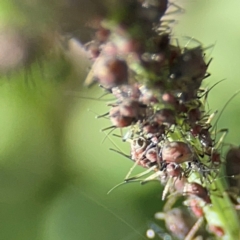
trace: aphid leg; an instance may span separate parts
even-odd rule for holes
[[[102,141],[102,143],[101,141],[102,145],[109,136],[116,128],[115,126],[111,126],[110,128],[106,128],[100,131],[104,131],[108,129],[112,129],[106,134],[105,135],[105,136]]]
[[[227,79],[223,79],[219,81],[214,84],[208,89],[207,89],[203,92],[204,93],[197,98],[202,99],[200,98],[204,97],[203,104],[204,106],[205,104],[206,103],[209,92],[217,85],[222,82],[226,80]]]
[[[183,38],[184,38],[189,41],[185,44],[184,49],[184,50],[187,49],[188,46],[192,41],[196,43],[197,45],[197,47],[201,47],[202,46],[202,42],[201,42],[195,38],[193,37],[187,36],[183,36]]]
[[[130,156],[118,150],[112,148],[108,149],[119,154],[131,160],[132,161],[133,161]]]
[[[111,126],[107,127],[103,129],[101,129],[101,132],[103,132],[110,129],[116,129],[118,127],[114,126]]]
[[[96,116],[96,119],[103,118],[109,115],[109,112],[105,113],[101,115]]]

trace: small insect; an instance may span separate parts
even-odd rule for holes
[[[166,162],[167,163],[175,163],[179,164],[187,161],[191,161],[193,157],[193,154],[188,144],[184,142],[176,141],[172,141],[174,142],[166,142],[163,146],[161,150],[162,160]]]
[[[181,180],[181,178],[185,175],[183,170],[180,166],[179,164],[175,163],[168,163],[164,169],[165,173],[166,171],[167,177],[164,189],[162,195],[162,200],[165,200],[167,193],[171,191],[171,190],[174,191],[175,189],[175,183],[177,180]]]
[[[119,85],[126,84],[128,81],[128,67],[126,62],[118,57],[114,56],[106,56],[103,54],[101,54],[96,61],[93,67],[94,76],[100,84],[107,88],[111,88]]]
[[[140,102],[129,99],[126,99],[120,103],[116,105],[113,104],[113,107],[110,109],[109,116],[113,126],[120,128],[126,127],[131,125],[131,124],[136,122],[145,118],[147,113],[146,110],[147,110],[146,105],[140,103]]]
[[[171,66],[170,71],[170,79],[177,80],[187,78],[189,82],[193,81],[202,80],[205,76],[208,67],[210,63],[210,61],[207,65],[204,60],[204,56],[202,47],[195,47],[197,48],[188,49],[184,49],[184,51],[177,59],[176,57],[175,63]],[[198,89],[200,86],[198,83],[194,88],[194,89]]]
[[[154,121],[155,122],[156,122],[160,125],[164,124],[165,125],[169,127],[174,124],[176,123],[175,116],[175,114],[173,110],[165,108],[162,108],[164,109],[159,110],[155,113],[153,117]]]
[[[183,195],[186,195],[196,197],[202,200],[207,204],[211,204],[211,201],[208,190],[206,188],[199,184],[195,182],[191,182],[193,183],[186,183],[184,186],[183,191]]]

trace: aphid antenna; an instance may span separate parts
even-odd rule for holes
[[[201,42],[194,37],[186,36],[182,36],[182,38],[188,40],[188,42],[184,45],[184,49],[187,48],[187,47],[190,43],[192,41],[197,43],[199,45],[195,47],[201,47],[202,49],[201,45],[202,47],[202,42]]]
[[[141,237],[142,240],[146,240],[146,237],[132,225],[126,220],[119,215],[117,214],[107,206],[103,204],[99,201],[98,201],[96,197],[91,196],[85,192],[81,189],[80,194],[81,194],[86,198],[97,205],[98,206],[99,206],[111,214],[115,217],[121,222],[123,223],[136,233],[139,237]]]
[[[87,111],[93,113],[95,115],[95,119],[101,118],[101,117],[106,119],[110,119],[107,117],[106,116],[110,113],[107,113],[105,117],[104,115],[106,114],[101,115],[100,115],[96,112],[88,108]],[[99,118],[99,116],[100,116],[100,117]]]
[[[227,101],[221,110],[219,114],[217,119],[216,120],[216,121],[213,126],[212,129],[217,128],[217,125],[220,118],[226,108],[231,101],[240,93],[240,89],[234,93]]]
[[[157,181],[159,180],[157,178],[164,172],[160,171],[158,171],[154,173],[145,179],[140,182],[141,184],[142,185],[143,185],[149,182],[154,180]]]
[[[140,182],[140,183],[144,180],[140,179],[127,179],[122,182],[116,185],[107,192],[107,195],[111,193],[112,191],[121,186],[125,184],[130,183]]]
[[[220,83],[226,80],[226,78],[221,80],[220,80],[214,84],[209,88],[205,91],[204,92],[202,95],[198,96],[199,99],[203,97],[204,96],[205,96],[204,101],[205,102],[207,100],[208,94],[212,89]]]
[[[122,138],[122,136],[118,134],[112,134],[112,136],[120,138]]]
[[[188,233],[184,240],[192,240],[195,235],[200,228],[204,221],[204,217],[200,217],[196,222]]]
[[[184,45],[183,50],[184,53],[186,49],[187,50],[189,49],[187,48],[191,41],[194,41],[198,43],[200,45],[194,48],[201,48],[202,49],[201,45],[202,47],[202,43],[195,38],[193,37],[184,36],[182,37],[188,39],[188,42]]]
[[[117,153],[131,160],[132,161],[134,161],[130,156],[126,154],[121,151],[111,148],[109,148],[109,150]]]
[[[101,115],[97,115],[95,118],[97,119],[102,118],[106,118],[104,117],[109,116],[109,112],[108,112],[106,113],[105,113]],[[107,117],[107,119],[108,119],[108,118]]]
[[[100,102],[100,101],[104,102],[108,102],[112,101],[111,102],[115,100],[115,98],[109,99],[101,99],[109,93],[104,93],[104,94],[97,98],[82,96],[81,97],[77,91],[69,91],[71,90],[64,92],[65,97],[66,96],[70,96],[75,97],[82,99],[91,100]]]
[[[128,181],[126,182],[131,181],[136,179],[140,179],[139,178],[144,176],[148,174],[152,171],[158,168],[157,167],[156,165],[155,165],[151,167],[145,171],[134,176],[129,178],[130,177],[126,178],[125,177],[125,181]],[[136,161],[133,167],[135,167],[138,163],[137,161]],[[129,175],[128,173],[127,177]],[[130,170],[132,173],[131,169]],[[143,181],[142,179],[141,181]]]
[[[110,140],[109,135],[117,128],[115,126],[111,126],[111,128],[106,129],[108,128],[106,128],[100,131],[103,132],[104,132],[105,136],[101,142],[102,145],[108,137]],[[106,135],[104,131],[109,129],[110,129],[111,129]]]

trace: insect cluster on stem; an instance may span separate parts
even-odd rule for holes
[[[103,115],[110,119],[112,126],[105,129],[127,129],[123,140],[130,144],[130,150],[129,155],[123,154],[132,160],[135,164],[147,169],[136,176],[127,176],[124,182],[138,181],[143,184],[152,180],[159,180],[164,186],[161,200],[176,198],[184,196],[192,214],[199,218],[205,219],[205,208],[212,205],[211,193],[215,179],[219,176],[219,172],[222,165],[221,156],[221,146],[227,130],[217,130],[216,124],[212,126],[212,120],[216,113],[211,114],[205,110],[205,102],[209,91],[200,88],[203,81],[210,75],[207,71],[211,60],[207,61],[204,54],[205,48],[199,43],[197,47],[180,46],[177,41],[174,45],[169,25],[173,20],[166,20],[164,16],[183,11],[180,7],[165,0],[130,0],[124,2],[118,10],[118,14],[103,20],[96,28],[95,39],[86,45],[86,50],[93,63],[91,70],[91,79],[87,78],[86,84],[96,82],[109,94],[113,95],[116,99],[108,105],[110,108],[108,113]],[[174,203],[166,204],[168,210],[165,214],[165,218],[168,229],[179,239],[192,239],[196,231],[190,230],[193,226],[186,223],[186,227],[177,224],[187,220],[177,220],[176,216],[174,222],[168,223],[168,215],[185,215],[179,210],[170,210]],[[219,237],[225,236],[224,226],[208,223],[208,231]],[[234,170],[227,166],[227,174],[236,175]],[[209,235],[206,229],[202,229],[202,235]],[[227,162],[234,153],[227,154]],[[232,180],[231,185],[237,185],[236,180]],[[189,41],[198,41],[191,38]]]

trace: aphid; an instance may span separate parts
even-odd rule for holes
[[[145,156],[150,162],[155,162],[159,161],[160,157],[159,159],[159,152],[157,147],[154,147],[150,148],[150,149],[146,151]]]
[[[142,128],[143,133],[147,135],[148,136],[156,136],[156,137],[164,135],[166,127],[165,125],[161,125],[158,123],[154,121],[152,121],[144,123],[143,127]]]
[[[125,100],[115,106],[113,106],[109,113],[110,120],[112,121],[113,126],[121,128],[129,126],[133,123],[143,119],[146,115],[146,110],[147,110],[146,106],[136,101],[129,99],[125,99]]]
[[[97,79],[100,84],[107,88],[111,88],[119,85],[126,84],[128,81],[128,67],[125,61],[115,56],[106,56],[105,54],[101,54],[103,55],[99,56],[96,62],[93,67],[94,75]]]
[[[136,161],[138,161],[143,158],[144,155],[146,151],[146,149],[150,143],[151,142],[142,137],[138,137],[140,138],[137,138],[133,140],[132,139],[131,146],[131,158]]]
[[[183,189],[183,195],[187,195],[191,196],[196,197],[203,200],[206,204],[211,204],[211,201],[208,190],[206,188],[195,182],[191,182],[193,183],[186,183]]]
[[[183,142],[178,141],[174,141],[172,142],[167,142],[162,146],[161,153],[163,161],[167,162],[168,163],[175,163],[179,164],[187,161],[191,161],[192,157],[193,159],[193,154],[188,144]]]
[[[178,56],[170,67],[169,76],[169,80],[171,84],[172,89],[176,89],[180,93],[179,97],[183,102],[187,102],[197,97],[198,90],[201,84],[203,79],[207,77],[207,69],[210,63],[206,64],[204,60],[203,49],[200,47],[189,49],[185,49],[183,53],[179,56]]]
[[[160,110],[159,110],[155,113],[153,117],[154,121],[158,123],[160,125],[164,124],[165,125],[170,126],[174,124],[175,124],[176,120],[175,119],[175,114],[173,110],[165,108],[164,108]]]
[[[178,80],[186,78],[191,84],[193,80],[194,81],[201,80],[205,77],[206,71],[210,62],[207,64],[205,63],[204,58],[203,50],[200,46],[192,49],[185,49],[183,53],[178,57],[176,58],[175,62],[170,68],[170,79],[177,80]],[[198,89],[200,86],[200,84],[194,83],[198,85],[193,89]]]
[[[131,85],[122,85],[115,87],[111,88],[111,92],[117,99],[120,102],[124,101],[125,98],[130,99],[134,101],[138,101],[141,95],[140,89],[138,84],[133,84]]]
[[[183,170],[180,166],[179,164],[174,163],[170,163],[166,165],[163,170],[165,171],[167,175],[167,179],[162,195],[162,200],[165,200],[167,194],[174,186],[177,179],[181,179],[184,175],[184,171]]]
[[[136,120],[132,117],[130,117],[121,115],[120,109],[119,106],[115,106],[117,107],[112,107],[109,112],[109,116],[112,123],[114,127],[122,128],[125,127],[129,126]]]

